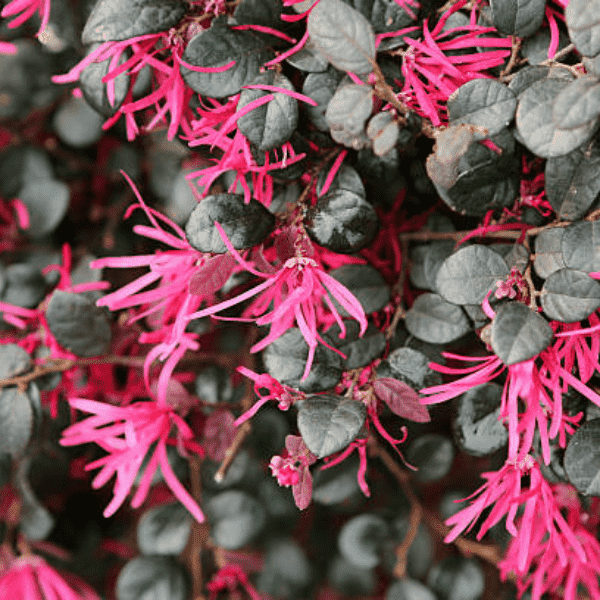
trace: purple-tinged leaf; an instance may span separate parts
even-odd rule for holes
[[[191,295],[207,297],[210,296],[222,288],[230,276],[236,264],[235,258],[228,254],[222,254],[208,258],[203,266],[196,271],[190,280],[189,291]]]
[[[373,388],[376,395],[379,399],[386,403],[392,412],[401,417],[416,422],[424,423],[430,421],[430,417],[426,407],[420,403],[419,394],[407,384],[394,378],[383,377],[375,380],[373,384]]]

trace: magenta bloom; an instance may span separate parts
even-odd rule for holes
[[[315,463],[317,458],[307,447],[301,436],[288,435],[285,440],[286,450],[282,456],[277,455],[272,457],[269,466],[272,473],[277,479],[280,486],[291,487],[296,505],[301,510],[305,509],[310,503],[312,495],[312,476],[308,467]]]
[[[159,465],[165,481],[174,494],[200,523],[205,519],[196,502],[177,479],[168,461],[167,444],[177,445],[181,452],[188,449],[202,456],[204,452],[200,446],[193,441],[193,432],[181,417],[170,407],[151,402],[137,402],[125,407],[112,406],[105,403],[72,397],[69,401],[71,407],[94,415],[65,429],[59,444],[69,446],[95,442],[109,454],[86,465],[85,470],[101,468],[91,484],[96,489],[104,485],[116,474],[116,479],[113,498],[103,513],[105,517],[111,516],[122,504],[133,487],[136,476],[152,445],[156,444],[131,502],[133,509],[141,506],[149,491],[155,471]],[[170,433],[173,426],[176,430],[176,438],[171,438]]]
[[[302,254],[300,250],[298,255],[286,260],[282,267],[268,274],[258,271],[238,253],[219,224],[214,223],[229,251],[246,270],[265,281],[238,296],[192,314],[189,319],[209,316],[256,296],[260,295],[245,312],[258,325],[272,325],[269,334],[251,348],[251,352],[258,352],[277,339],[296,324],[299,328],[309,347],[309,353],[303,379],[308,376],[313,361],[316,348],[319,342],[329,347],[319,334],[317,328],[320,321],[319,313],[325,306],[334,317],[342,332],[342,338],[345,334],[345,326],[331,299],[335,298],[360,324],[360,336],[364,333],[367,327],[367,320],[362,306],[349,290],[324,271],[315,260]],[[266,313],[272,302],[274,308]]]
[[[28,555],[14,559],[10,557],[6,564],[0,560],[0,597],[9,600],[100,600],[99,596],[81,579],[71,574],[64,577],[42,558],[35,555]]]
[[[0,13],[1,18],[16,17],[8,24],[8,28],[14,28],[18,27],[33,16],[37,12],[41,20],[41,25],[35,36],[39,38],[42,33],[45,29],[49,21],[51,4],[50,0],[13,0],[5,6]]]

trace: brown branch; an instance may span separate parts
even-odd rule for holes
[[[245,421],[237,431],[232,442],[225,452],[225,457],[214,476],[214,480],[217,482],[222,482],[228,470],[238,453],[241,449],[246,438],[252,430],[249,421]]]
[[[388,452],[382,447],[374,436],[369,436],[369,450],[372,455],[380,458],[390,472],[401,486],[411,505],[411,521],[405,541],[397,548],[398,558],[396,569],[402,570],[400,551],[406,551],[412,542],[409,538],[410,534],[415,535],[418,524],[417,518],[423,517],[432,530],[444,539],[451,530],[433,512],[424,508],[414,492],[410,484],[411,476],[407,471],[403,470]],[[465,556],[475,555],[496,567],[502,558],[496,545],[489,545],[459,537],[452,542]]]
[[[512,69],[520,63],[520,60],[518,56],[522,44],[522,40],[513,35],[511,38],[512,45],[511,50],[511,54],[508,62],[505,68],[501,72],[499,77],[499,81],[504,82],[508,75],[511,73]]]

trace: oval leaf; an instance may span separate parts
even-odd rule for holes
[[[570,129],[559,129],[553,119],[553,106],[559,94],[569,86],[569,82],[563,79],[549,78],[535,82],[523,92],[517,107],[516,120],[517,130],[525,146],[533,153],[544,158],[549,158],[564,155],[591,139],[597,124],[595,121],[591,121],[578,128]]]
[[[545,281],[541,291],[541,303],[546,316],[551,319],[567,323],[578,322],[588,317],[600,307],[600,284],[583,272],[570,269],[562,269],[555,272]]]
[[[347,264],[332,270],[329,274],[336,280],[343,285],[355,296],[362,306],[365,314],[370,314],[378,311],[385,307],[390,301],[391,295],[389,287],[379,272],[369,265],[351,264]],[[340,314],[345,317],[350,317],[349,313],[334,299],[334,303]]]
[[[393,413],[403,418],[416,422],[430,422],[430,417],[426,407],[420,403],[419,394],[407,384],[394,378],[382,377],[376,379],[373,384],[373,389],[376,395],[381,401],[385,402]]]
[[[64,182],[50,179],[44,180],[31,180],[26,182],[18,194],[19,199],[26,205],[29,215],[29,227],[23,231],[28,237],[39,238],[54,231],[64,217],[69,207],[70,199],[70,189]],[[96,114],[93,110],[88,108],[95,116]]]
[[[85,293],[78,294],[55,289],[50,299],[46,313],[46,318],[50,331],[59,344],[76,355],[82,357],[98,356],[107,352],[111,341],[111,326],[109,318],[103,308],[97,307],[93,296]]]
[[[417,468],[415,474],[415,478],[422,482],[432,482],[441,479],[449,473],[453,462],[455,454],[454,447],[450,439],[442,435],[432,433],[419,436],[410,445],[407,452],[407,462]]]
[[[552,329],[546,320],[540,315],[534,312],[525,305],[518,302],[511,302],[500,307],[492,323],[491,334],[491,345],[497,356],[507,365],[515,364],[533,358],[548,347],[553,337]]]
[[[97,0],[88,18],[82,33],[82,43],[86,45],[97,42],[120,41],[143,35],[165,31],[179,23],[186,10],[186,5],[179,0],[105,0]]]
[[[492,17],[494,25],[498,31],[506,35],[513,35],[519,37],[528,37],[534,34],[541,26],[545,12],[545,0],[491,0],[490,4],[492,11]]]
[[[379,222],[377,215],[372,205],[361,196],[351,191],[338,188],[321,197],[315,206],[308,209],[305,223],[306,229],[310,237],[321,246],[338,253],[348,254],[359,251],[369,245],[377,233]]]
[[[600,223],[596,221],[592,222],[586,221],[581,221],[570,225],[563,230],[562,243],[562,250],[565,266],[571,269],[582,271],[587,273],[600,271]]]
[[[159,597],[171,600],[186,600],[188,592],[185,569],[171,557],[150,556],[136,557],[127,563],[120,572],[116,584],[116,600],[154,600]]]
[[[296,128],[298,121],[298,103],[296,99],[282,92],[271,92],[259,89],[250,88],[242,90],[237,106],[236,112],[253,102],[271,93],[275,96],[271,101],[258,107],[243,115],[237,121],[239,130],[254,144],[261,150],[265,151],[276,147],[289,140]],[[283,75],[270,71],[260,74],[252,80],[251,85],[261,84],[271,85],[294,91],[292,83]]]
[[[344,84],[339,86],[329,102],[325,114],[326,121],[329,126],[332,137],[337,142],[357,150],[368,144],[369,140],[365,132],[365,125],[373,109],[373,102],[370,85]]]
[[[247,205],[242,195],[223,193],[204,197],[193,210],[185,226],[186,237],[190,245],[201,252],[223,253],[227,252],[227,248],[216,227],[215,222],[220,224],[233,246],[238,250],[249,248],[262,242],[273,230],[275,223],[275,217],[260,203],[252,198]]]
[[[376,51],[375,38],[371,24],[362,14],[341,0],[321,0],[317,6],[310,12],[307,22],[307,29],[314,46],[324,58],[341,71],[350,71],[356,73],[366,73],[372,71],[372,62],[375,58]]]
[[[198,296],[210,296],[222,288],[230,277],[236,264],[235,258],[229,254],[224,254],[208,258],[204,264],[198,269],[190,279],[189,290],[190,294]]]
[[[600,192],[600,145],[593,139],[587,144],[572,151],[564,156],[548,159],[545,170],[545,189],[548,200],[561,219],[573,221],[584,217]]]
[[[507,86],[493,79],[486,79],[480,78],[469,81],[458,88],[448,99],[448,115],[451,125],[468,124],[483,128],[486,132],[474,131],[474,139],[479,140],[498,134],[511,122],[515,113],[517,102],[515,95]]]
[[[192,71],[182,64],[180,69],[183,78],[187,85],[200,94],[215,98],[221,98],[238,93],[244,85],[249,84],[259,74],[261,66],[273,57],[273,53],[263,40],[247,31],[233,30],[224,25],[213,22],[210,28],[201,32],[190,41],[182,57],[185,62],[194,66],[206,68],[222,67],[235,60],[235,65],[225,71],[211,72]]]
[[[562,240],[565,229],[557,227],[543,230],[535,237],[535,252],[534,267],[536,272],[540,277],[545,278],[549,277],[553,272],[566,267],[562,250]]]
[[[298,427],[304,441],[309,450],[319,458],[328,456],[343,449],[355,439],[364,423],[366,416],[366,409],[362,403],[349,399],[331,395],[309,396],[303,403],[298,413]]]
[[[14,458],[20,458],[28,444],[31,436],[34,420],[34,411],[28,393],[11,386],[2,388],[0,392],[0,454],[5,453],[9,454]]]
[[[338,548],[345,559],[360,568],[373,568],[381,562],[383,545],[390,532],[389,524],[381,516],[367,513],[352,518],[341,528],[338,540]]]
[[[509,270],[503,258],[498,254],[485,246],[476,244],[461,249],[446,259],[438,271],[436,286],[440,294],[446,301],[456,304],[480,304],[488,292],[497,281],[503,279],[509,275]]]
[[[448,343],[461,337],[471,329],[468,319],[461,307],[447,302],[439,294],[426,293],[419,296],[407,312],[405,319],[405,325],[410,334],[426,342],[440,344]]]
[[[594,419],[581,425],[569,440],[564,457],[564,467],[569,480],[577,489],[581,493],[589,495],[600,496],[600,420]]]
[[[179,503],[171,503],[163,506],[156,507],[146,511],[138,522],[137,529],[137,536],[138,548],[143,554],[152,555],[178,555],[184,550],[191,532],[192,517],[187,509]]]
[[[574,43],[578,51],[585,56],[594,57],[600,52],[600,0],[571,0],[565,10],[565,20],[571,41]]]
[[[559,93],[554,102],[552,117],[557,128],[564,130],[576,129],[585,125],[600,116],[600,81],[594,75],[583,75],[573,81]]]
[[[10,343],[0,344],[0,379],[9,379],[31,368],[31,360],[30,356],[26,351],[16,344]]]

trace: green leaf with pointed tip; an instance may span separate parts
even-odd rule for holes
[[[461,249],[447,258],[439,269],[436,281],[436,286],[440,294],[446,301],[456,304],[480,304],[488,292],[496,282],[508,276],[509,270],[503,258],[498,254],[486,246],[476,244]]]
[[[321,395],[307,397],[298,412],[298,428],[306,445],[319,459],[344,449],[355,439],[364,423],[366,416],[366,410],[363,404],[350,399],[332,395]]]
[[[499,308],[492,322],[491,335],[491,345],[497,356],[507,365],[511,365],[528,360],[536,356],[548,347],[554,335],[551,327],[543,317],[529,308],[524,304],[517,302],[511,302]]]

